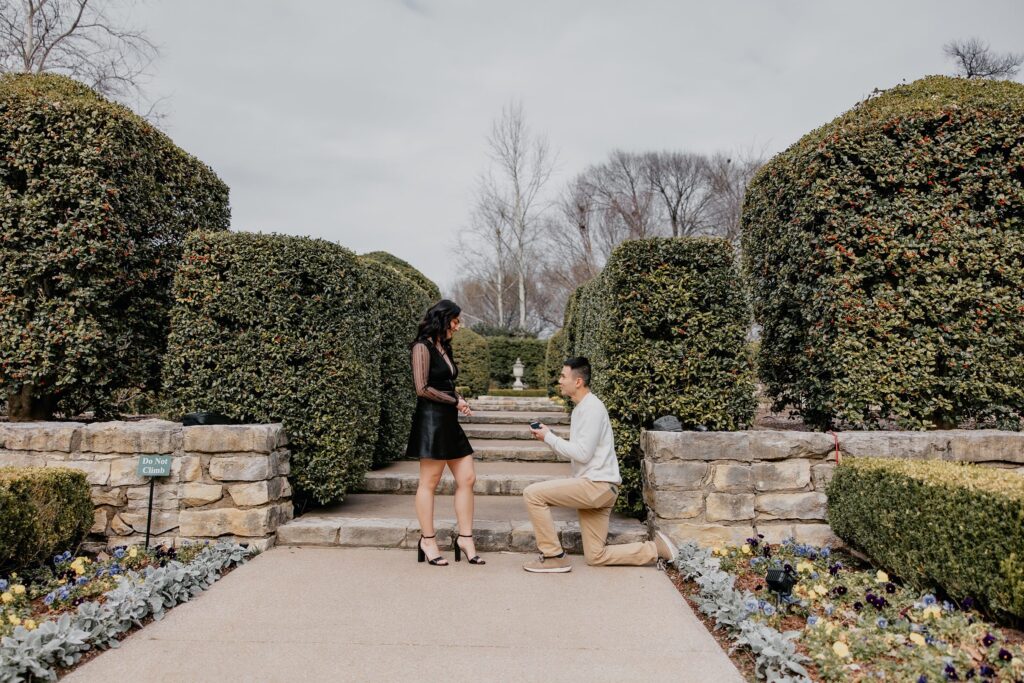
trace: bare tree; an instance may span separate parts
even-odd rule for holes
[[[486,210],[496,216],[506,227],[508,254],[517,281],[519,328],[527,328],[527,280],[535,250],[543,212],[547,207],[543,200],[542,193],[554,170],[554,157],[545,138],[530,132],[521,104],[513,103],[505,106],[499,119],[495,121],[487,141],[490,155],[496,169],[496,178],[491,184],[493,190],[487,199],[491,204]]]
[[[743,202],[747,186],[755,173],[764,163],[763,156],[750,151],[733,154],[717,153],[708,160],[708,170],[712,191],[712,196],[709,207],[714,233],[738,245],[740,235],[740,220]]]
[[[119,26],[110,11],[113,4],[110,0],[0,0],[0,70],[7,72],[34,73],[53,72],[72,77],[108,96],[138,108],[145,100],[142,84],[152,63],[159,53],[156,45],[140,30]],[[150,104],[146,117],[154,116],[155,106]]]
[[[650,185],[645,156],[615,149],[607,162],[591,169],[586,174],[591,183],[590,191],[599,206],[606,213],[604,224],[608,238],[620,227],[625,229],[625,239],[642,239],[657,234],[659,220],[655,192]]]
[[[713,194],[707,159],[701,155],[689,153],[664,151],[644,154],[644,165],[651,188],[660,199],[671,228],[671,236],[676,237],[700,235],[707,230],[709,221],[708,213],[713,199]]]
[[[944,53],[956,62],[957,75],[968,78],[1011,79],[1015,76],[1024,60],[1024,55],[1013,53],[1008,53],[1000,55],[992,52],[989,44],[977,38],[971,38],[965,41],[951,41],[944,46]]]

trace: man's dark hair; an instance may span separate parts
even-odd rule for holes
[[[579,377],[583,379],[584,385],[589,388],[591,380],[591,366],[589,360],[585,357],[571,357],[566,359],[563,365],[569,367],[571,371]]]

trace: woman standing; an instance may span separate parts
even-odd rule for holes
[[[455,390],[458,371],[452,352],[451,338],[460,325],[461,308],[449,300],[441,300],[426,312],[411,347],[413,378],[418,397],[405,458],[418,458],[420,462],[419,480],[415,501],[421,532],[417,553],[419,562],[428,561],[431,565],[442,566],[449,564],[439,552],[433,520],[434,494],[446,464],[456,480],[455,507],[458,529],[454,545],[456,562],[464,551],[472,564],[486,564],[476,553],[472,530],[473,525],[475,469],[472,456],[473,450],[458,420],[458,412],[471,417],[472,413],[467,403]]]

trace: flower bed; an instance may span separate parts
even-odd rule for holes
[[[851,557],[788,540],[779,545],[769,545],[759,536],[738,547],[699,549],[694,543],[682,546],[677,567],[682,576],[697,583],[696,606],[732,635],[735,645],[753,652],[757,677],[775,681],[860,681],[864,680],[919,681],[966,680],[991,681],[1024,681],[1024,652],[1021,633],[989,624],[968,599],[959,605],[911,590],[882,572],[866,566]],[[791,596],[781,599],[767,590],[766,573],[771,569],[784,569],[796,579]]]
[[[117,638],[149,617],[161,620],[166,610],[199,594],[219,578],[222,571],[245,561],[256,552],[233,543],[219,543],[215,545],[186,545],[179,549],[116,548],[111,556],[101,555],[94,559],[64,553],[53,558],[53,566],[0,580],[0,682],[42,679],[55,681],[58,668],[75,665],[86,651],[118,646]]]

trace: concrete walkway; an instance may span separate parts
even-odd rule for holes
[[[155,681],[617,681],[661,680],[726,683],[744,680],[664,574],[654,568],[590,568],[577,556],[571,574],[534,576],[520,569],[532,556],[509,553],[487,553],[488,566],[416,564],[414,550],[277,547],[232,572],[195,600],[172,609],[163,621],[151,624],[66,677],[66,682]]]

